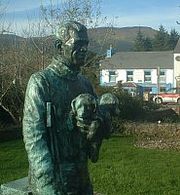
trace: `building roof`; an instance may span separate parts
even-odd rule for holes
[[[158,66],[163,69],[173,69],[174,60],[173,51],[159,51],[157,52],[119,52],[115,54],[110,58],[107,58],[101,61],[100,64],[100,69],[153,69],[158,67]]]
[[[180,39],[179,39],[174,50],[174,53],[180,53]]]

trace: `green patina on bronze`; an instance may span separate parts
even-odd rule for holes
[[[79,73],[81,67],[84,63],[87,51],[88,41],[87,30],[82,24],[75,22],[69,22],[59,28],[57,36],[56,46],[58,50],[58,55],[53,59],[51,64],[47,68],[32,75],[29,81],[26,92],[24,109],[23,128],[24,139],[29,161],[29,183],[33,194],[38,195],[93,195],[93,190],[88,171],[88,159],[90,158],[93,162],[97,162],[100,147],[103,139],[104,130],[109,131],[107,124],[109,119],[99,111],[94,102],[92,105],[92,109],[84,109],[84,112],[93,112],[93,116],[89,121],[83,119],[84,116],[87,119],[88,114],[82,115],[78,118],[72,107],[77,97],[81,94],[88,94],[93,98],[90,100],[96,101],[96,96],[90,83],[86,78]],[[80,118],[84,120],[79,121]]]

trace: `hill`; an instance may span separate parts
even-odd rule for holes
[[[99,53],[105,53],[107,49],[111,44],[115,51],[131,51],[133,48],[134,41],[136,37],[139,30],[140,29],[142,33],[146,36],[152,39],[157,32],[157,31],[149,27],[139,27],[135,26],[133,27],[113,28],[114,27],[107,28],[109,27],[102,27],[93,29],[89,29],[88,32],[90,40],[90,49]]]
[[[101,27],[92,29],[88,29],[88,33],[90,41],[89,48],[91,50],[100,54],[104,54],[108,48],[112,45],[115,51],[131,51],[133,48],[133,44],[139,30],[139,27],[134,26],[136,27],[125,27],[121,28],[107,27]],[[32,44],[32,40],[28,38],[24,38],[14,35],[6,34],[2,34],[4,35],[0,35],[0,40],[1,44],[0,48],[10,48],[13,46],[11,45],[16,45],[16,49],[17,47],[18,49],[23,42],[27,42],[31,45]],[[146,36],[150,38],[153,38],[157,31],[149,27],[140,27],[141,32]],[[46,48],[52,47],[50,39],[48,39],[48,43],[46,43],[47,37],[36,37],[32,39],[39,43],[43,42],[46,44]],[[52,39],[54,39],[53,36]]]
[[[13,47],[16,46],[14,47],[19,48],[23,41],[25,41],[25,38],[12,34],[0,34],[0,44],[1,42],[0,47],[1,51],[3,49],[7,50],[5,49],[9,49],[8,50],[12,49],[12,45]]]

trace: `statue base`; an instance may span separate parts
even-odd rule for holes
[[[32,195],[32,193],[28,187],[28,177],[24,177],[26,178],[23,178],[9,182],[5,184],[2,184],[0,190],[0,195]],[[95,192],[94,191],[94,195],[102,195],[102,194]]]
[[[28,178],[26,177],[24,178],[23,178],[9,182],[5,184],[2,184],[1,187],[0,195],[32,195],[31,191],[28,188]]]

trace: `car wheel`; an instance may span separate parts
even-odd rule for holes
[[[158,98],[155,99],[155,101],[157,104],[161,104],[162,103],[162,99],[158,97]]]

